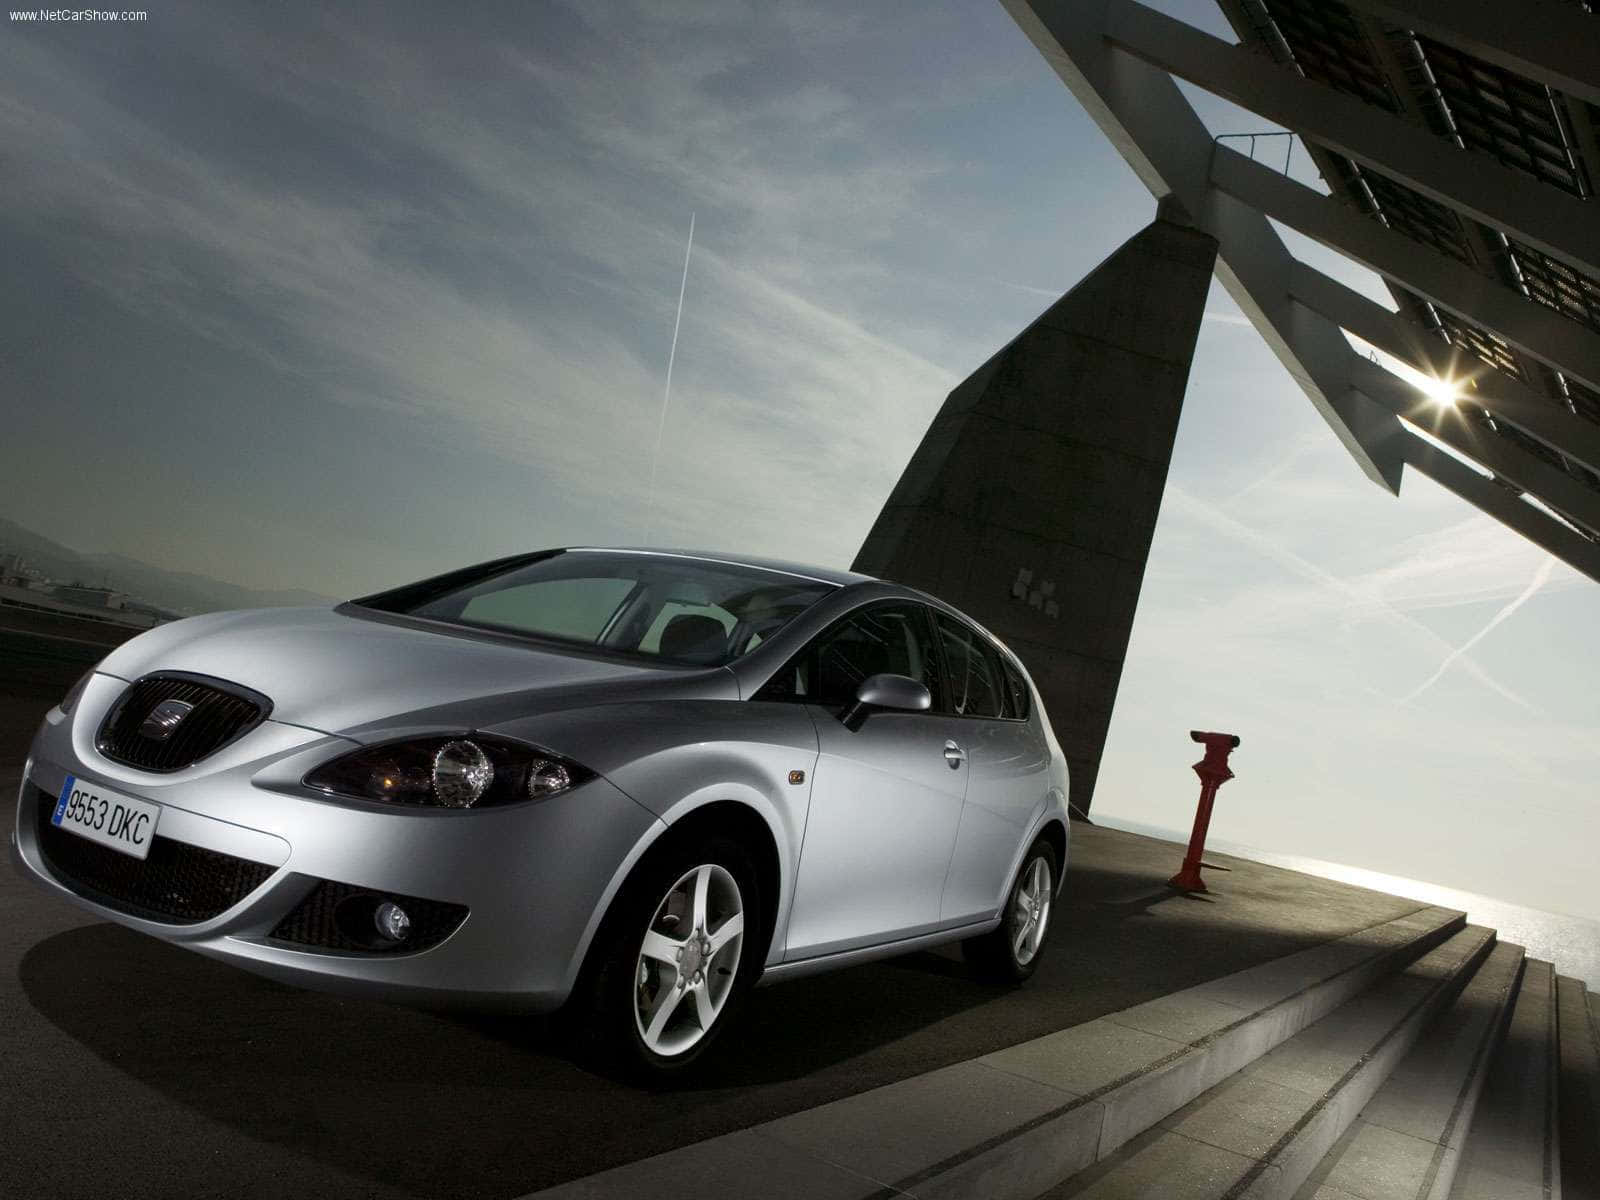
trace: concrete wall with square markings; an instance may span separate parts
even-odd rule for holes
[[[1176,220],[1158,219],[1124,245],[949,394],[857,555],[853,569],[927,590],[968,613],[1012,646],[1037,682],[1072,771],[1071,803],[1083,815],[1088,811],[1155,524],[1216,252],[1215,239]]]

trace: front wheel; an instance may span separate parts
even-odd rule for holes
[[[963,949],[968,960],[984,974],[1001,981],[1022,982],[1032,975],[1043,952],[1052,914],[1058,867],[1053,846],[1042,839],[1036,841],[1024,857],[1008,897],[1000,924],[992,932],[963,942]]]
[[[591,1028],[607,1054],[631,1073],[657,1078],[678,1074],[701,1057],[728,1022],[760,964],[761,897],[755,871],[741,844],[727,837],[715,836],[675,846],[652,858],[625,887],[608,918],[591,992]]]

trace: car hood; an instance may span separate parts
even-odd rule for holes
[[[272,700],[271,719],[331,733],[363,735],[409,715],[421,726],[433,721],[477,726],[510,713],[568,706],[563,701],[626,700],[703,683],[708,672],[641,665],[423,627],[398,619],[375,618],[345,609],[279,608],[210,614],[156,627],[110,653],[97,670],[131,681],[150,672],[174,669],[243,684]]]

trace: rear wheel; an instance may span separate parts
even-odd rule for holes
[[[1043,952],[1050,925],[1058,869],[1054,850],[1047,841],[1040,839],[1034,843],[1022,861],[1007,900],[1000,924],[992,932],[963,942],[963,949],[968,960],[983,973],[1001,981],[1022,982],[1032,975]]]
[[[727,836],[713,835],[662,847],[629,880],[607,916],[589,991],[591,1031],[603,1052],[631,1073],[655,1078],[679,1073],[701,1058],[728,1023],[760,966],[761,898],[754,865],[741,844]]]

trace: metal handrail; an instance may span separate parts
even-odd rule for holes
[[[1284,137],[1288,139],[1288,148],[1286,152],[1283,173],[1288,176],[1296,134],[1292,131],[1280,131],[1264,131],[1249,133],[1226,133],[1214,135],[1214,142],[1220,142],[1226,139],[1248,139],[1250,144],[1249,156],[1254,162],[1256,140],[1259,138]]]

